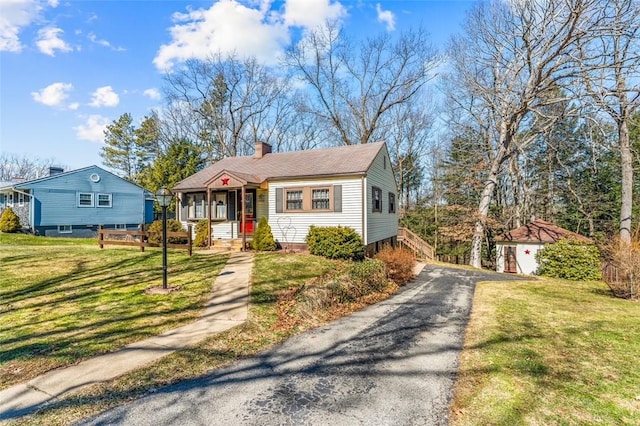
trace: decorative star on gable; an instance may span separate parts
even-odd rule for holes
[[[229,184],[229,182],[230,178],[228,177],[224,177],[222,178],[221,179],[222,185],[224,186],[228,186]]]
[[[527,255],[531,254],[530,253],[530,250],[528,249],[527,249],[523,252]]]

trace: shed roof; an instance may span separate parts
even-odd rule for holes
[[[565,229],[552,223],[537,219],[529,223],[513,230],[496,238],[496,242],[510,242],[533,243],[554,243],[563,238],[568,238],[589,243],[593,242],[591,239],[582,235]]]
[[[259,182],[272,179],[297,178],[319,176],[354,175],[365,174],[382,148],[385,146],[384,142],[373,143],[309,150],[266,154],[260,158],[248,157],[227,157],[183,180],[174,186],[175,191],[205,188],[207,183],[219,173],[226,170],[237,175],[251,177]]]

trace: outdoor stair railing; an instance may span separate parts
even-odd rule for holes
[[[416,256],[416,257],[427,260],[434,260],[435,256],[435,249],[415,233],[406,228],[400,227],[398,231],[397,241],[402,245],[413,252]]]

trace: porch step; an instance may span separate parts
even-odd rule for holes
[[[223,250],[233,252],[237,252],[242,251],[242,239],[234,239],[230,240],[218,239],[214,239],[213,244],[213,249],[219,250]],[[250,247],[251,240],[247,238],[247,245]]]

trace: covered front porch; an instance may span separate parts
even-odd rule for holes
[[[179,193],[180,207],[178,213],[179,220],[184,224],[194,224],[199,221],[208,220],[208,246],[227,246],[235,239],[244,249],[252,236],[259,218],[268,214],[267,198],[267,189],[261,187],[261,183],[253,176],[224,171],[211,178],[206,184],[206,188],[192,190]]]

